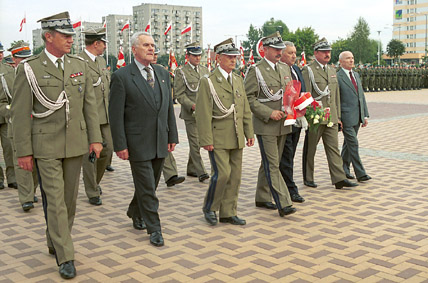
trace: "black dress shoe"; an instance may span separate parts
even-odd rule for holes
[[[361,177],[358,177],[357,180],[359,182],[367,181],[371,179],[372,179],[369,175],[365,175]]]
[[[313,181],[306,181],[305,179],[304,184],[305,185],[307,185],[305,186],[316,188],[317,186],[317,184]]]
[[[356,183],[350,182],[349,180],[345,179],[345,180],[335,183],[336,190],[337,189],[342,189],[344,187],[354,187],[359,185]]]
[[[133,222],[133,227],[137,230],[144,230],[146,229],[146,225],[143,219],[139,217],[134,217],[132,218]]]
[[[70,279],[75,277],[76,275],[76,271],[73,260],[65,262],[61,264],[60,263],[59,272],[62,278],[66,279]]]
[[[192,177],[197,177],[199,176],[195,173],[187,173],[187,176]]]
[[[203,174],[198,177],[199,181],[199,182],[203,182],[204,180],[209,179],[209,175],[205,173],[206,174]]]
[[[346,174],[346,178],[349,179],[355,179],[355,176],[350,174]]]
[[[164,240],[161,231],[156,231],[150,234],[150,243],[155,246],[159,247],[164,245]]]
[[[106,168],[107,171],[112,172],[115,170],[111,165],[107,165]]]
[[[12,182],[14,183],[9,183],[8,186],[10,188],[18,189],[18,186],[16,182]]]
[[[289,215],[295,213],[296,211],[296,209],[295,208],[291,206],[287,206],[287,207],[282,208],[284,209],[279,210],[279,215],[282,217],[286,216],[284,215]]]
[[[0,182],[0,189],[4,189],[4,187],[5,187],[3,182]]]
[[[221,218],[220,217],[220,222],[223,223],[230,223],[234,225],[245,225],[246,223],[246,221],[245,220],[240,218],[236,216],[231,216],[233,217]]]
[[[291,196],[291,200],[294,202],[302,203],[306,200],[298,194],[296,193],[297,194],[292,194]]]
[[[213,226],[217,224],[217,217],[215,212],[213,211],[207,211],[209,212],[204,211],[204,216],[206,220],[209,224]]]
[[[256,207],[260,207],[268,209],[272,209],[273,210],[277,209],[276,205],[271,202],[256,202]]]
[[[55,251],[53,247],[48,247],[48,253],[52,255],[55,255]]]
[[[170,187],[183,182],[185,179],[186,178],[182,176],[178,176],[176,175],[168,179],[166,183],[168,188],[169,187]]]
[[[33,202],[25,202],[23,205],[22,203],[22,207],[24,211],[28,211],[33,208],[34,208]]]
[[[34,196],[33,202],[36,203],[38,202],[38,197],[36,196]]]
[[[99,197],[95,197],[89,198],[89,203],[93,205],[97,205],[97,206],[102,204],[102,201],[100,197],[98,196]]]

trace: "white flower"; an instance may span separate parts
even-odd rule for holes
[[[313,124],[318,124],[319,122],[319,120],[318,119],[314,119],[313,122]]]
[[[327,125],[327,127],[332,127],[333,126],[333,122],[329,122]]]
[[[315,119],[319,119],[321,117],[318,115],[319,114],[315,115]]]

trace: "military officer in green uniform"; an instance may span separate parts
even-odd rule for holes
[[[19,166],[25,170],[32,171],[34,159],[38,171],[44,211],[47,225],[46,234],[49,253],[55,255],[61,277],[67,279],[76,277],[76,270],[74,266],[74,249],[71,237],[71,232],[76,210],[76,201],[83,155],[93,151],[98,159],[102,148],[102,140],[92,78],[87,64],[82,58],[68,54],[71,50],[74,33],[68,12],[63,12],[40,20],[45,48],[40,54],[29,58],[21,63],[18,67],[13,89],[13,97],[11,107],[11,113],[13,128],[13,134]]]
[[[314,180],[314,159],[318,143],[322,136],[325,152],[327,159],[332,183],[338,189],[345,187],[352,187],[358,184],[348,181],[343,168],[343,162],[338,147],[338,125],[341,124],[340,117],[341,113],[340,104],[340,96],[338,83],[336,73],[328,64],[331,57],[331,46],[325,38],[323,38],[314,44],[314,54],[315,60],[304,67],[302,71],[305,83],[306,89],[319,104],[323,108],[330,107],[330,120],[333,124],[331,127],[327,126],[328,121],[322,121],[316,131],[309,130],[306,137],[308,140],[307,144],[306,159],[306,174],[304,177],[304,184],[310,187],[318,187]]]
[[[5,117],[8,123],[8,131],[7,136],[11,141],[13,156],[14,170],[16,179],[18,186],[18,196],[23,210],[28,211],[34,207],[34,202],[38,202],[37,196],[35,196],[35,192],[38,185],[37,174],[37,170],[33,170],[33,172],[26,171],[19,167],[17,160],[16,153],[12,136],[12,126],[10,116],[10,104],[12,100],[13,91],[1,88],[0,91],[0,115]],[[14,44],[9,50],[13,56],[15,62],[17,66],[22,60],[31,56],[31,51],[28,43],[20,41]],[[10,84],[11,88],[12,84]]]
[[[91,77],[97,104],[97,109],[99,121],[99,126],[101,133],[104,147],[99,158],[94,161],[89,159],[89,153],[85,154],[82,165],[83,171],[83,178],[86,194],[91,205],[101,205],[102,203],[100,196],[101,191],[100,182],[105,172],[106,167],[110,161],[110,157],[113,151],[113,143],[110,128],[108,114],[110,76],[106,66],[106,61],[102,56],[106,48],[107,41],[106,38],[106,28],[90,28],[84,31],[85,37],[85,49],[79,55],[88,63],[90,77]]]
[[[7,119],[4,115],[0,115],[0,134],[1,144],[3,151],[3,157],[5,162],[6,168],[6,176],[7,182],[9,187],[17,189],[17,185],[15,175],[13,161],[13,153],[11,141],[8,137],[8,126]],[[0,91],[6,95],[11,91],[13,84],[14,77],[15,73],[14,68],[9,65],[2,62],[4,51],[4,47],[0,44]],[[4,174],[3,169],[0,165],[0,189],[4,189]]]
[[[218,56],[219,67],[207,77],[202,77],[196,101],[195,113],[200,145],[209,153],[212,171],[209,187],[204,200],[203,211],[206,221],[211,225],[217,225],[217,218],[216,211],[219,211],[220,222],[236,225],[245,225],[247,221],[237,216],[237,206],[238,196],[241,179],[243,148],[247,139],[247,146],[254,146],[254,133],[251,118],[251,113],[242,78],[232,72],[235,67],[236,57],[240,54],[231,38],[216,45],[213,49]]]
[[[164,160],[164,164],[162,170],[162,171],[166,185],[169,187],[175,186],[177,184],[181,183],[185,180],[185,176],[178,176],[178,172],[177,168],[176,161],[172,152],[168,152],[167,156]],[[155,46],[154,57],[151,63],[153,64],[157,64],[157,61],[160,50],[157,46],[156,48]],[[171,82],[171,89],[173,85]]]
[[[188,59],[188,63],[182,67],[178,68],[175,72],[174,87],[174,96],[181,105],[180,119],[184,119],[189,146],[189,156],[187,166],[187,175],[189,176],[198,177],[199,181],[202,182],[210,177],[206,172],[201,156],[195,117],[194,112],[195,112],[197,92],[198,92],[200,78],[209,76],[209,69],[200,65],[202,50],[198,42],[194,42],[185,46]]]
[[[248,70],[245,81],[245,87],[248,99],[253,115],[253,123],[259,146],[262,160],[259,168],[255,201],[257,207],[263,207],[269,209],[278,209],[280,217],[293,213],[297,210],[293,207],[288,189],[279,169],[280,162],[286,139],[286,135],[292,132],[291,126],[284,126],[285,115],[283,108],[283,94],[285,85],[291,81],[291,71],[287,66],[278,63],[282,54],[282,50],[286,47],[278,31],[266,37],[262,38],[263,47],[265,54],[264,58]],[[274,199],[276,206],[272,203],[272,198]]]

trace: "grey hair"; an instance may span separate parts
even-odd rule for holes
[[[133,34],[131,38],[131,45],[132,47],[136,47],[138,45],[139,41],[139,37],[143,35],[148,36],[152,37],[151,36],[151,34],[147,32],[137,32]]]
[[[339,60],[342,60],[343,59],[344,53],[349,52],[351,51],[344,51],[340,53],[339,56]]]

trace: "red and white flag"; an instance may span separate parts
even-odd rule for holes
[[[251,49],[249,57],[249,63],[252,65],[256,64],[255,63],[253,54],[253,50]]]
[[[166,29],[164,33],[164,35],[168,35],[167,34],[172,28],[172,22],[170,22]]]
[[[304,50],[301,54],[301,59],[300,64],[301,66],[305,66],[307,63],[305,55],[305,54]]]
[[[80,21],[76,22],[71,26],[74,28],[76,28],[82,25],[82,22]]]
[[[169,65],[171,72],[174,72],[176,68],[177,70],[178,64],[173,51],[171,50],[170,49],[169,60]]]
[[[149,21],[145,28],[145,32],[149,32],[147,31],[151,29],[151,24],[150,19]]]
[[[23,32],[22,31],[24,24],[26,24],[26,17],[25,15],[20,24],[20,27],[19,32]]]
[[[116,66],[118,70],[120,68],[126,66],[125,60],[123,52],[123,49],[121,45],[119,48],[118,60]]]
[[[240,58],[241,56],[240,61],[241,62],[239,68],[244,68],[245,66],[244,51],[242,45],[240,48],[240,55],[241,53]]]
[[[121,30],[122,32],[126,29],[129,29],[130,27],[129,19],[125,24]]]
[[[185,34],[186,33],[191,31],[192,29],[192,25],[190,22],[190,25],[186,27],[181,31],[181,35]]]
[[[211,72],[212,67],[211,66],[211,53],[210,48],[208,48],[207,55],[207,67],[210,72]]]

